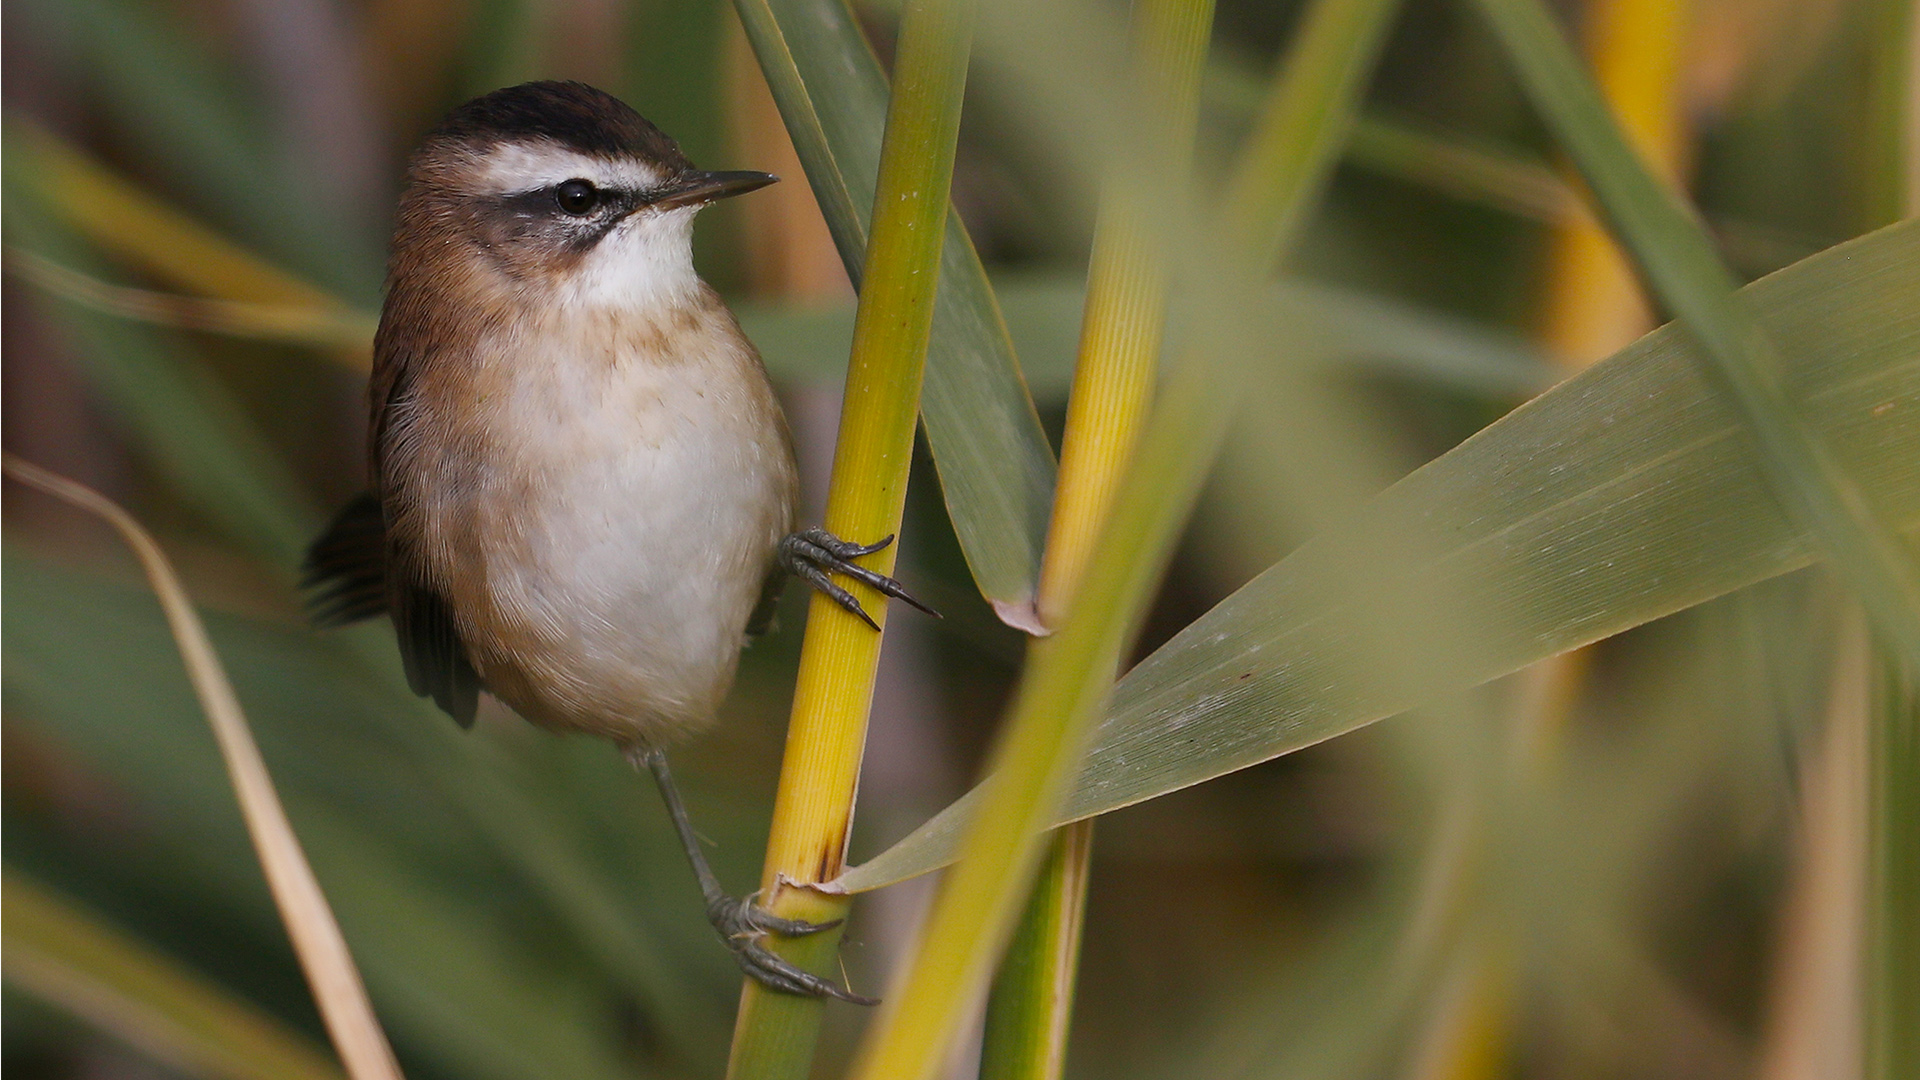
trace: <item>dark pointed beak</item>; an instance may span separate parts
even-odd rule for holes
[[[692,171],[683,174],[655,192],[647,204],[650,208],[662,210],[707,203],[757,190],[779,181],[778,177],[768,173],[753,171]]]

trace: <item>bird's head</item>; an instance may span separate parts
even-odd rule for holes
[[[420,276],[414,284],[513,296],[519,302],[646,308],[675,303],[698,286],[691,260],[691,223],[700,208],[713,201],[765,187],[778,179],[766,173],[697,171],[672,139],[624,103],[600,90],[575,82],[533,82],[488,93],[457,108],[424,142],[411,161],[394,239],[392,279]]]

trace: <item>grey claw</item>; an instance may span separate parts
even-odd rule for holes
[[[836,984],[797,967],[767,949],[757,941],[746,940],[734,952],[744,973],[770,988],[803,996],[830,997],[859,1005],[872,1006],[879,1004],[879,999],[858,995]]]
[[[830,553],[840,559],[850,559],[873,554],[884,549],[894,541],[895,537],[892,533],[869,545],[859,545],[840,539],[822,527],[816,526],[802,531],[798,536]]]
[[[785,537],[779,547],[780,563],[786,570],[801,578],[877,631],[880,627],[853,595],[828,577],[829,571],[853,578],[883,594],[901,600],[937,619],[938,613],[912,596],[898,581],[849,560],[883,550],[896,539],[891,534],[870,545],[859,545],[837,538],[823,528],[813,527]]]
[[[817,933],[839,925],[839,920],[821,924],[779,917],[756,905],[753,895],[739,900],[728,895],[717,880],[700,847],[662,750],[636,745],[628,749],[631,760],[652,773],[700,887],[708,918],[746,975],[776,990],[811,996],[826,996],[861,1004],[876,1004],[796,967],[766,949],[761,941],[770,933],[793,936]]]
[[[880,629],[877,623],[866,611],[858,599],[845,589],[832,581],[822,570],[810,563],[798,562],[792,571],[814,588],[834,601],[846,610],[860,618],[876,631]],[[795,547],[802,546],[796,542]]]
[[[824,924],[779,917],[756,904],[753,897],[738,898],[722,897],[720,901],[708,909],[709,921],[728,939],[752,938],[766,933],[775,933],[785,936],[805,936],[840,926],[843,920],[836,919]]]
[[[827,930],[840,925],[842,920],[818,923],[779,917],[758,906],[752,897],[740,898],[724,897],[708,907],[709,920],[720,932],[744,973],[763,984],[780,991],[814,997],[830,997],[865,1005],[877,1004],[876,1000],[854,994],[829,981],[797,967],[766,948],[762,941],[769,932],[786,936],[802,936]]]

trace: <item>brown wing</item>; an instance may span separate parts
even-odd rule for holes
[[[392,618],[408,683],[415,693],[430,698],[464,727],[473,723],[480,683],[446,597],[435,588],[411,538],[393,528],[400,491],[385,475],[386,449],[397,435],[393,427],[404,424],[419,360],[407,343],[392,341],[383,323],[381,339],[376,342],[376,362],[372,388],[371,455],[382,524],[383,584],[386,609]]]

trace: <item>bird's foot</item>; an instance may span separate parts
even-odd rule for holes
[[[859,545],[839,539],[823,528],[815,527],[783,537],[778,547],[779,566],[801,579],[877,630],[878,625],[853,594],[829,578],[829,572],[842,574],[861,582],[881,593],[901,600],[922,611],[937,618],[940,614],[910,595],[898,581],[850,561],[880,551],[894,541],[892,534],[870,545]]]
[[[752,897],[742,898],[723,896],[708,905],[707,913],[710,921],[720,933],[744,973],[766,986],[779,991],[813,997],[830,997],[860,1005],[878,1005],[878,1000],[853,993],[834,983],[804,970],[775,954],[763,944],[767,935],[804,936],[827,930],[840,925],[841,920],[819,923],[787,919],[774,915],[757,905]]]

